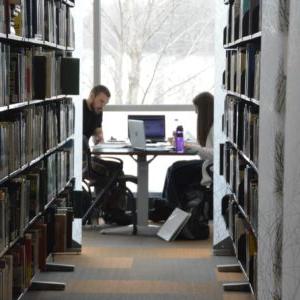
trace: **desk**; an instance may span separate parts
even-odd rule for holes
[[[183,153],[178,153],[174,150],[166,151],[153,151],[149,150],[145,151],[141,150],[136,150],[132,148],[99,148],[96,150],[92,150],[91,154],[96,155],[128,155],[132,157],[137,163],[137,175],[138,179],[137,192],[137,225],[138,233],[145,233],[149,232],[148,219],[149,208],[149,204],[148,179],[148,166],[157,156],[172,155],[182,156],[183,155],[197,155],[197,151],[192,150],[188,149]],[[112,229],[113,228],[107,229],[102,233],[108,233],[117,230],[120,232],[120,227]],[[151,159],[147,159],[148,156],[151,156]]]

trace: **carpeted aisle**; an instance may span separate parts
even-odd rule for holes
[[[144,300],[160,299],[165,300],[183,299],[188,300],[232,300],[236,299],[243,300],[251,299],[248,294],[224,293],[222,289],[222,281],[242,278],[234,274],[221,274],[216,271],[216,264],[233,262],[232,258],[222,258],[212,256],[212,250],[211,240],[205,241],[176,241],[168,243],[156,237],[100,235],[97,230],[85,229],[83,233],[83,247],[81,255],[55,255],[55,262],[71,264],[75,265],[75,271],[71,273],[62,273],[56,272],[39,274],[38,280],[61,281],[67,284],[65,291],[49,292],[44,291],[40,292],[36,291],[26,293],[23,299],[28,300],[36,299],[41,300],[62,300],[92,300],[96,299],[115,300],[139,299]]]

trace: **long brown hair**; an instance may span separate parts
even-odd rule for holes
[[[211,93],[207,92],[203,92],[199,94],[193,99],[193,103],[196,109],[197,115],[197,139],[198,143],[202,146],[206,146],[206,142],[209,131],[213,124],[214,106],[214,97]]]

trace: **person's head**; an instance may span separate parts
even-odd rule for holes
[[[91,91],[89,96],[88,101],[90,107],[94,112],[99,113],[103,110],[104,106],[109,102],[109,99],[111,95],[110,92],[107,87],[106,87],[102,85],[98,85],[94,87],[93,87]]]
[[[197,114],[197,139],[198,141],[201,146],[205,146],[206,145],[206,141],[209,131],[213,124],[214,106],[214,97],[211,93],[207,92],[203,92],[199,94],[192,100]]]

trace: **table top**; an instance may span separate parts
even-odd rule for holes
[[[177,152],[173,149],[171,149],[167,151],[163,150],[164,151],[154,150],[140,150],[134,149],[130,147],[122,148],[109,148],[105,147],[107,148],[102,148],[92,149],[91,153],[94,154],[105,154],[126,155],[197,155],[198,153],[197,151],[190,149],[185,149],[185,151],[181,153]]]

